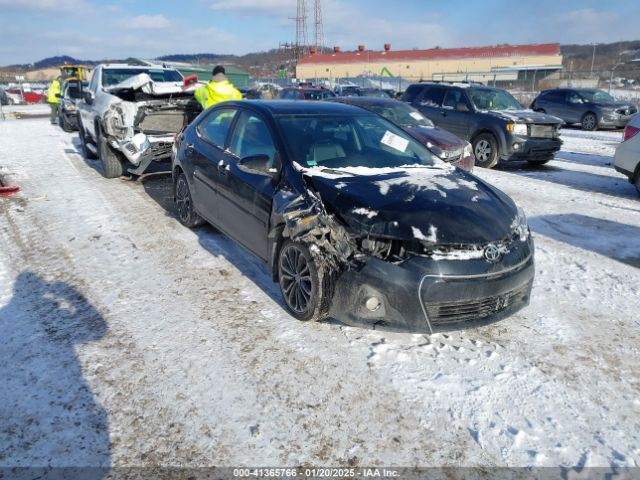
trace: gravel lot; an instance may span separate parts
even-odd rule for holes
[[[178,224],[171,209],[170,177],[160,173],[138,181],[102,179],[99,163],[81,157],[77,134],[69,135],[42,119],[0,121],[0,172],[21,185],[22,193],[0,199],[0,379],[0,466],[287,465],[570,466],[640,466],[640,201],[634,187],[612,169],[612,155],[622,133],[563,130],[565,148],[546,167],[509,166],[476,174],[511,195],[527,212],[535,238],[537,270],[531,306],[516,315],[492,326],[430,336],[369,330],[333,323],[299,323],[284,311],[278,289],[261,263],[209,226],[191,231]]]

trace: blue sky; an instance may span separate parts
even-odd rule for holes
[[[149,58],[171,53],[244,53],[275,48],[279,43],[294,39],[295,0],[15,0],[0,0],[0,65],[32,62],[49,56],[65,54],[84,59],[124,58],[130,56]],[[330,46],[339,45],[344,49],[353,49],[362,42],[370,49],[381,49],[384,43],[391,43],[394,49],[491,45],[499,43],[585,43],[640,39],[637,27],[640,22],[640,2],[636,0],[618,0],[611,2],[584,0],[442,0],[323,0],[325,43]],[[312,29],[310,20],[308,30],[311,39]],[[311,8],[314,1],[306,0]]]

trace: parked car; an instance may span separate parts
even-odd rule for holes
[[[349,86],[347,87],[343,87],[339,96],[350,97],[356,96],[367,97],[393,98],[393,94],[392,94],[387,90],[377,88],[355,87]]]
[[[321,100],[337,96],[331,91],[327,89],[318,87],[285,87],[278,94],[278,99],[293,100]]]
[[[64,83],[58,111],[59,117],[59,124],[64,131],[70,132],[78,129],[77,103],[82,100],[82,91],[88,87],[88,82],[82,82],[78,80],[71,80]]]
[[[477,165],[486,168],[492,168],[500,161],[525,160],[532,164],[542,165],[550,161],[561,147],[559,128],[562,122],[559,118],[533,111],[524,109],[511,94],[504,90],[475,84],[418,83],[409,86],[403,95],[402,100],[409,103],[433,121],[435,125],[471,142]]]
[[[471,146],[468,142],[445,130],[435,127],[434,123],[408,104],[391,98],[357,97],[337,97],[328,100],[360,107],[375,113],[400,126],[429,149],[441,159],[467,171],[472,171],[475,160]]]
[[[172,169],[177,216],[184,225],[192,227],[208,221],[268,264],[274,279],[278,281],[287,310],[298,320],[319,320],[330,316],[342,321],[430,331],[440,328],[458,328],[461,322],[490,321],[508,316],[528,304],[534,275],[534,246],[524,214],[508,196],[467,172],[441,161],[408,133],[382,117],[354,106],[331,102],[245,101],[220,103],[205,112],[176,137]]]
[[[629,102],[617,101],[609,94],[603,90],[591,89],[552,89],[543,91],[532,101],[531,108],[536,111],[550,114],[560,118],[568,124],[580,124],[583,130],[595,130],[602,127],[614,127],[621,128],[625,126],[631,116],[637,112],[636,106]]]
[[[640,194],[640,135],[637,134],[640,132],[640,113],[632,116],[630,120],[625,127],[623,135],[623,142],[616,147],[614,162],[614,167],[617,171],[626,175],[631,183],[633,183]]]
[[[202,110],[193,96],[196,87],[183,83],[183,76],[175,69],[152,66],[135,66],[124,64],[102,64],[95,68],[89,85],[83,94],[83,100],[78,103],[78,126],[82,148],[88,158],[100,157],[106,178],[120,177],[125,171],[140,176],[153,161],[169,160],[175,135]]]
[[[35,104],[40,103],[45,103],[48,97],[43,93],[38,92],[29,90],[30,91],[22,91],[18,88],[13,88],[5,90],[9,97],[20,99],[17,103]]]

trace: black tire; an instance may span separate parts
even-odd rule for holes
[[[475,158],[475,165],[484,168],[492,168],[498,163],[499,157],[499,150],[498,143],[494,135],[487,133],[483,133],[474,138],[473,143],[473,150]]]
[[[81,146],[83,156],[87,159],[96,159],[97,157],[93,152],[86,147],[88,142],[84,128],[80,119],[80,117],[78,114],[78,121],[79,135]]]
[[[59,124],[63,130],[63,131],[68,132],[72,132],[73,128],[71,124],[67,121],[66,117],[63,113],[59,113]]]
[[[581,126],[583,130],[590,131],[595,131],[598,127],[598,122],[597,118],[595,114],[591,112],[586,112],[583,116],[581,120]]]
[[[174,202],[177,216],[181,224],[189,228],[193,228],[203,224],[204,220],[195,212],[191,195],[186,176],[183,172],[180,172],[177,177],[174,183]]]
[[[103,173],[106,178],[117,178],[123,175],[123,164],[118,153],[112,149],[104,135],[98,135],[98,151],[100,160],[103,167]]]
[[[333,294],[334,278],[328,267],[318,264],[305,244],[288,240],[282,245],[278,255],[278,278],[281,291],[286,307],[292,316],[301,321],[319,321],[327,318]]]
[[[637,189],[639,196],[640,194],[640,175],[637,175],[634,182],[635,188]]]

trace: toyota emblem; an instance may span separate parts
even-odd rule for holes
[[[491,263],[497,263],[501,258],[503,252],[501,248],[494,244],[489,244],[484,251],[484,255],[485,259]]]

